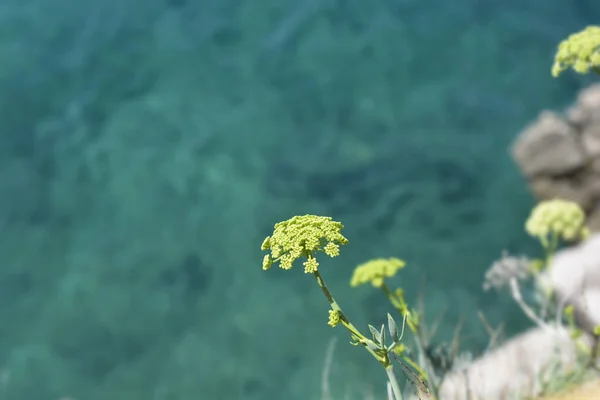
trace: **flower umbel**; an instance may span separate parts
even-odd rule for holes
[[[591,69],[600,74],[600,26],[589,26],[582,31],[573,34],[559,44],[552,70],[552,74],[555,78],[562,72],[570,67],[576,72],[582,74],[587,73]]]
[[[395,275],[397,271],[401,269],[405,266],[405,262],[397,258],[377,258],[379,259],[374,259],[361,264],[355,268],[350,284],[353,287],[370,282],[375,287],[380,287],[383,285],[385,278],[389,278]]]
[[[270,250],[270,254],[263,257],[263,270],[269,269],[274,263],[278,263],[282,269],[291,269],[295,260],[302,257],[307,258],[304,263],[305,273],[313,273],[317,271],[319,264],[314,257],[315,252],[321,251],[331,257],[339,256],[339,246],[347,244],[348,240],[340,233],[344,226],[339,222],[333,221],[331,217],[326,217],[310,215],[295,216],[288,220],[275,224],[273,234],[265,239],[261,247],[262,250]]]
[[[525,228],[528,234],[543,241],[553,237],[567,241],[572,241],[585,238],[590,232],[585,225],[585,213],[577,203],[571,201],[556,199],[542,202],[535,207],[527,220]]]
[[[331,325],[329,326],[333,327],[337,326],[340,320],[340,317],[338,312],[334,310],[329,310],[329,314],[328,325]]]
[[[485,280],[483,286],[484,291],[490,290],[491,288],[498,289],[508,285],[510,280],[514,278],[518,280],[524,280],[531,274],[530,266],[532,261],[523,256],[511,256],[505,251],[504,251],[501,258],[493,263],[491,267],[485,272]]]

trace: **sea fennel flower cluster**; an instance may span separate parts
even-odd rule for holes
[[[385,279],[393,277],[397,272],[405,266],[405,262],[397,258],[378,258],[366,262],[356,267],[352,276],[350,284],[353,287],[370,282],[374,287],[381,287],[383,284]]]
[[[600,74],[600,26],[588,26],[587,28],[579,32],[573,34],[559,44],[554,63],[552,67],[552,75],[556,77],[571,66],[575,72],[582,74],[588,73],[590,69]]]
[[[550,239],[560,239],[568,242],[583,239],[589,234],[589,230],[585,225],[585,213],[577,203],[570,201],[559,199],[554,199],[542,202],[534,208],[527,221],[525,227],[528,234],[533,237],[537,238],[543,242]]]
[[[275,263],[279,262],[281,268],[287,270],[291,269],[295,260],[302,257],[307,258],[303,264],[305,273],[312,273],[317,271],[319,264],[315,257],[315,252],[323,252],[330,257],[335,257],[339,255],[339,246],[347,244],[348,240],[340,233],[344,226],[339,222],[333,221],[331,217],[326,217],[310,215],[295,216],[288,220],[275,224],[273,235],[265,239],[261,247],[263,251],[270,250],[270,254],[265,255],[263,259],[263,269],[267,270]]]

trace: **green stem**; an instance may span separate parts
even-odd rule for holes
[[[552,257],[554,253],[558,247],[559,242],[559,238],[557,234],[552,231],[549,238],[545,236],[540,239],[543,248],[545,253],[545,266],[547,266],[551,263]]]
[[[317,270],[312,273],[315,278],[332,309],[337,312],[343,326],[353,335],[357,337],[370,354],[382,364],[386,368],[391,362],[387,353],[385,354],[380,354],[370,349],[366,344],[367,339],[349,320],[337,302],[336,302],[331,293],[328,289],[319,271]]]
[[[398,310],[400,314],[404,317],[404,312],[405,311],[400,308],[400,303],[394,294],[384,282],[380,287],[383,292],[390,303]]]
[[[393,367],[392,363],[385,368],[388,378],[389,381],[391,385],[393,394],[394,394],[395,400],[403,400],[403,396],[399,385],[396,377],[394,373]]]
[[[353,334],[359,337],[363,337],[363,336],[354,325],[350,322],[345,314],[328,289],[322,277],[318,271],[314,271],[313,275],[316,279],[321,289],[332,309],[338,313],[341,323]]]
[[[589,363],[591,367],[595,369],[598,368],[598,360],[600,356],[600,336],[594,336],[591,350],[590,354],[591,354]]]
[[[437,387],[431,379],[434,375],[434,369],[425,351],[425,347],[423,342],[421,339],[421,327],[413,324],[409,322],[409,327],[413,332],[418,352],[420,355],[420,361],[424,363],[425,372],[419,368],[418,372],[427,383],[430,389],[433,391],[435,398],[437,398]],[[384,282],[380,287],[383,292],[390,303],[396,308],[400,315],[404,317],[405,310],[402,310],[400,306],[403,303],[397,297]]]

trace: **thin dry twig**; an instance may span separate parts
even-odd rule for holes
[[[436,334],[438,329],[441,324],[441,322],[445,316],[447,310],[448,309],[444,307],[433,322],[431,327],[428,332],[424,332],[424,336],[428,336],[425,339],[427,346],[431,341]]]
[[[504,329],[504,325],[502,322],[497,329],[494,329],[489,322],[481,310],[478,310],[477,314],[479,319],[489,336],[488,350],[493,349],[497,345],[498,339],[502,336]]]
[[[451,347],[451,354],[454,359],[457,355],[459,351],[460,343],[460,333],[462,329],[463,323],[463,319],[461,318],[458,322],[454,331],[453,336]]]
[[[540,319],[524,300],[521,293],[517,279],[514,277],[510,277],[509,284],[510,288],[512,297],[529,319],[542,329],[548,329],[550,328],[547,323]]]

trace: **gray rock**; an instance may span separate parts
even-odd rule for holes
[[[585,211],[591,208],[594,202],[594,198],[591,192],[586,189],[580,182],[570,179],[555,179],[545,176],[534,177],[530,182],[530,188],[536,198],[540,200],[547,200],[557,198],[573,201],[580,205]]]
[[[600,120],[598,125],[592,125],[584,129],[581,134],[582,138],[582,144],[586,151],[588,155],[592,157],[596,157],[600,156]]]
[[[588,213],[595,210],[599,198],[600,200],[600,173],[591,168],[587,168],[586,170],[582,171],[575,176],[556,178],[545,176],[536,177],[531,179],[530,184],[531,190],[537,199],[542,200],[547,200],[557,198],[574,201]]]
[[[569,109],[567,113],[567,120],[581,132],[581,138],[583,147],[588,155],[595,157],[600,155],[600,84],[595,84],[581,91],[574,106]]]
[[[584,89],[578,94],[576,102],[567,112],[567,121],[581,130],[588,126],[600,123],[600,84],[594,84]]]
[[[524,174],[529,178],[541,175],[559,176],[570,173],[585,166],[587,159],[580,142],[576,129],[553,112],[543,111],[533,124],[529,125],[520,135],[512,147],[512,155]]]

